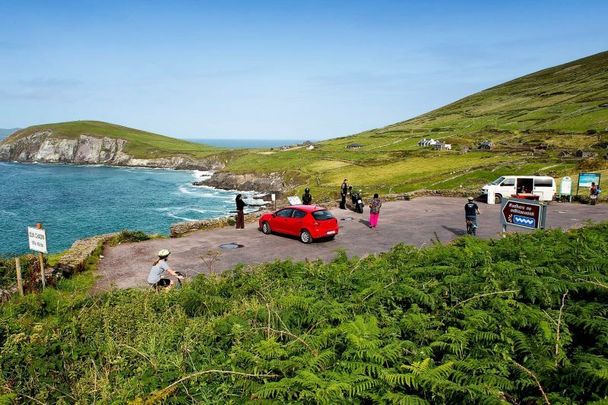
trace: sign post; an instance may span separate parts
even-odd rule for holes
[[[16,270],[17,284],[18,290],[21,296],[25,295],[24,294],[23,286],[22,281],[21,266],[19,257],[15,257]]]
[[[42,288],[45,288],[46,279],[45,281],[44,260],[43,253],[48,253],[47,248],[46,234],[44,229],[42,229],[42,224],[38,223],[35,228],[32,227],[28,227],[28,237],[30,250],[37,251],[38,253],[39,265],[41,273]]]
[[[271,194],[271,199],[273,203],[273,209],[276,210],[276,194],[274,193]]]
[[[505,199],[502,205],[500,216],[502,227],[502,232],[505,233],[508,225],[532,229],[545,229],[547,209],[546,205],[536,201],[517,199]]]

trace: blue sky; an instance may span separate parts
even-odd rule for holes
[[[34,124],[84,119],[102,120],[183,138],[268,138],[321,139],[346,135],[408,119],[478,91],[528,73],[608,49],[607,1],[396,1],[127,1],[22,1],[0,0],[0,128],[23,127]]]

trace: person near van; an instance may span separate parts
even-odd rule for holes
[[[342,209],[346,209],[346,199],[348,192],[348,188],[347,179],[344,179],[344,180],[341,186],[341,193],[340,191],[341,197],[340,208]]]
[[[175,277],[180,277],[177,273],[170,268],[167,262],[170,251],[166,249],[163,249],[158,252],[158,259],[154,262],[149,274],[147,281],[150,285],[156,289],[159,287],[171,287],[175,283],[171,279],[163,277],[166,273]]]
[[[312,203],[312,195],[310,194],[310,190],[309,188],[305,188],[304,193],[302,196],[302,203],[305,205],[311,205]]]
[[[481,215],[479,209],[477,205],[474,201],[474,197],[468,197],[468,202],[466,203],[464,208],[465,212],[465,223],[467,226],[469,222],[471,222],[472,228],[472,234],[476,236],[477,220],[477,215]],[[467,228],[468,230],[468,225]]]
[[[242,195],[238,193],[235,200],[236,204],[236,208],[237,212],[236,219],[236,229],[244,229],[244,207],[248,205],[242,200]]]
[[[370,208],[369,227],[372,229],[376,229],[379,217],[380,211],[381,205],[382,207],[382,202],[379,197],[380,196],[376,193],[375,193],[372,200],[371,199],[370,204],[369,203]]]

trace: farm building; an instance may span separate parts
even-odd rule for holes
[[[429,137],[429,139],[423,138],[418,142],[418,146],[423,147],[427,147],[436,145],[436,144],[440,142]]]
[[[450,150],[452,149],[452,145],[447,143],[439,142],[438,142],[431,147],[436,150]]]
[[[346,146],[346,149],[353,150],[361,148],[361,147],[365,145],[363,145],[358,143],[353,143]]]

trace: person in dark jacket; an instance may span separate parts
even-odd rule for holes
[[[302,203],[305,205],[311,205],[312,203],[312,196],[310,193],[310,189],[308,188],[306,188],[304,193],[302,196]]]
[[[465,221],[468,230],[468,223],[470,222],[472,226],[472,235],[476,235],[477,221],[477,216],[481,214],[477,205],[474,201],[474,197],[468,197],[468,202],[464,205],[465,215]]]
[[[236,222],[236,229],[244,229],[244,207],[248,205],[242,200],[242,196],[243,195],[239,194],[236,197],[236,207],[237,211]]]
[[[342,209],[346,209],[346,197],[348,193],[348,188],[347,179],[344,179],[344,180],[341,186],[341,197],[340,208]]]

